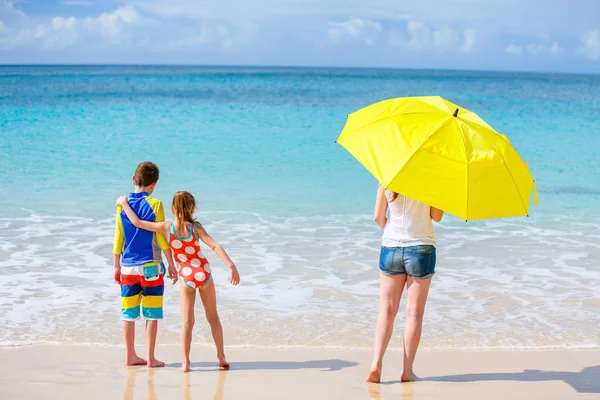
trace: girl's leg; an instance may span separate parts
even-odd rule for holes
[[[407,282],[407,290],[406,321],[404,341],[404,364],[403,373],[401,379],[402,382],[409,382],[418,379],[413,371],[413,365],[416,355],[421,336],[424,311],[431,282],[431,278],[420,280],[408,277]]]
[[[189,372],[190,368],[190,355],[192,336],[192,331],[195,323],[194,310],[196,290],[190,288],[184,284],[181,284],[180,295],[180,303],[182,315],[182,324],[181,337],[183,354],[182,369],[183,372]]]
[[[223,331],[217,310],[216,293],[213,280],[211,279],[204,287],[200,289],[200,295],[205,311],[207,321],[210,325],[212,334],[217,350],[217,357],[219,362],[219,366],[223,368],[229,368],[229,364],[226,360],[224,349]]]
[[[380,308],[377,320],[374,356],[367,382],[372,382],[376,383],[380,382],[383,357],[388,345],[393,332],[394,322],[399,308],[400,300],[406,280],[407,274],[402,274],[390,276],[380,273]]]

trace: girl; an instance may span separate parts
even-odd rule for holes
[[[406,320],[404,339],[404,362],[401,382],[409,382],[418,379],[413,371],[413,365],[420,340],[424,310],[432,277],[435,272],[436,252],[434,231],[432,221],[440,222],[443,216],[443,211],[390,191],[379,185],[374,214],[374,220],[384,230],[379,262],[380,276],[380,308],[377,320],[374,356],[367,382],[380,383],[383,357],[392,335],[396,315],[398,311],[401,297],[405,287],[407,291]]]
[[[229,365],[224,354],[223,333],[219,317],[217,312],[215,287],[212,279],[210,265],[200,250],[199,239],[211,248],[230,270],[230,283],[235,286],[239,284],[240,278],[236,266],[224,250],[206,231],[200,223],[195,220],[193,215],[196,209],[195,199],[189,192],[182,191],[175,193],[172,204],[172,212],[176,219],[174,223],[162,222],[151,222],[140,220],[129,205],[126,197],[119,197],[116,204],[121,206],[134,226],[146,230],[163,234],[167,239],[176,261],[179,265],[179,277],[182,283],[181,288],[180,301],[182,312],[182,341],[183,353],[182,372],[190,372],[190,352],[193,326],[195,321],[194,310],[197,288],[199,293],[217,350],[217,356],[220,368],[228,369]]]

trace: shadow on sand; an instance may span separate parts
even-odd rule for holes
[[[580,372],[554,371],[528,370],[517,373],[483,373],[441,376],[424,378],[423,381],[456,382],[504,381],[533,382],[558,381],[562,381],[568,384],[579,393],[600,393],[600,365],[583,368]]]

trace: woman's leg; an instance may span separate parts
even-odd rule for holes
[[[213,280],[211,279],[204,287],[200,289],[200,296],[205,310],[206,318],[211,328],[212,335],[217,349],[217,357],[219,362],[219,366],[223,368],[229,368],[229,364],[226,360],[224,349],[223,331],[217,310],[216,293]]]
[[[413,365],[421,337],[423,316],[431,282],[431,278],[420,280],[409,277],[407,279],[407,294],[406,317],[406,322],[404,340],[404,362],[403,373],[401,379],[402,382],[409,382],[418,379],[413,371]]]
[[[180,297],[180,303],[182,315],[182,323],[181,338],[183,354],[182,369],[183,372],[189,372],[190,368],[190,354],[192,337],[192,333],[195,321],[194,309],[196,293],[196,290],[189,287],[184,284],[181,284]]]
[[[406,274],[402,274],[390,276],[380,273],[380,308],[376,325],[374,356],[367,382],[379,383],[381,378],[382,360],[393,332],[394,322],[399,308],[400,300],[406,280]]]

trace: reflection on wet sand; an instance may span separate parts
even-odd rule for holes
[[[382,400],[381,391],[381,384],[367,384],[367,390],[370,400]],[[413,400],[413,383],[403,383],[402,386],[403,390],[401,400]],[[394,396],[395,400],[398,398]]]
[[[126,384],[123,393],[123,400],[133,400],[136,386],[136,376],[145,370],[144,369],[138,368],[128,368],[127,370],[128,374]],[[154,378],[156,373],[156,369],[147,369],[146,389],[146,400],[157,400],[154,383]],[[214,400],[221,400],[223,399],[226,375],[229,371],[219,371],[217,376],[218,378],[214,396]],[[192,400],[191,389],[191,377],[192,373],[182,374],[182,400]]]
[[[213,400],[222,400],[224,393],[225,380],[228,370],[218,371],[218,377],[217,384]],[[192,373],[183,374],[182,389],[182,400],[192,400],[191,393],[191,386],[190,382]]]

